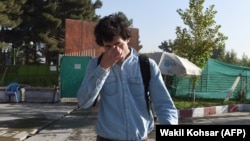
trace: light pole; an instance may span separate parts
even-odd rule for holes
[[[36,44],[35,47],[33,41],[29,41],[31,42],[29,43],[31,47],[34,52],[32,53],[34,53],[33,58],[34,56],[33,60],[33,63],[36,63]]]
[[[6,54],[8,50],[7,48],[2,48],[3,58],[3,63],[5,66],[7,61],[5,60],[7,60],[6,55]]]
[[[29,63],[29,59],[31,51],[29,50],[32,50],[33,45],[34,45],[33,41],[30,41],[26,48],[26,63],[27,65]]]
[[[13,65],[16,65],[17,59],[18,58],[19,50],[21,46],[17,47],[16,47],[12,45],[13,51]]]
[[[36,48],[34,46],[34,42],[32,41],[30,41],[30,44],[31,50],[34,50],[34,58],[33,59],[35,60],[33,60],[35,64],[36,60]]]
[[[34,45],[33,41],[30,41],[29,43],[31,47]]]

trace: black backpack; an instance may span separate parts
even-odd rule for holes
[[[146,55],[142,54],[139,55],[139,60],[141,72],[143,80],[145,92],[145,99],[147,103],[148,112],[149,110],[150,112],[150,100],[148,92],[149,81],[151,76],[150,73],[150,68],[149,59]],[[98,95],[93,104],[93,108],[95,106],[98,100],[99,96],[100,95]],[[102,54],[101,54],[98,59],[97,65],[99,65],[102,57]]]

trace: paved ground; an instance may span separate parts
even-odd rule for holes
[[[95,141],[94,124],[97,118],[96,115],[97,114],[96,109],[90,110],[86,110],[78,109],[76,103],[56,103],[52,104],[46,103],[20,103],[16,104],[14,103],[8,104],[3,102],[0,106],[0,141],[20,141],[18,140],[27,141],[49,141],[53,140],[60,141]],[[207,117],[196,118],[192,118],[180,120],[180,125],[186,125],[184,124],[193,125],[250,125],[250,112],[235,112],[233,113],[227,113],[218,115],[214,115]],[[149,141],[155,141],[155,133],[153,132],[150,136]]]
[[[75,109],[76,105],[67,103],[68,104],[62,103],[48,104],[36,103],[13,103],[9,104],[5,103],[0,103],[0,141],[16,141],[23,140],[29,136],[35,134],[39,131],[60,120],[64,118],[74,109]]]

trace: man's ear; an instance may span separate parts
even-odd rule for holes
[[[130,42],[130,38],[129,38],[126,40],[128,44]]]

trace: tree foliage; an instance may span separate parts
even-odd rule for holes
[[[206,64],[208,59],[212,56],[215,50],[220,51],[225,48],[225,41],[228,38],[218,31],[221,27],[220,25],[216,25],[216,21],[214,19],[217,12],[214,9],[214,5],[210,6],[204,10],[203,4],[205,0],[189,0],[189,8],[185,10],[185,11],[181,9],[177,9],[177,13],[180,15],[183,22],[186,27],[183,28],[179,26],[176,27],[176,38],[172,43],[171,39],[170,41],[161,43],[167,48],[171,45],[174,53],[178,55],[188,59],[195,64],[201,68],[204,68],[205,64]],[[193,102],[195,102],[195,95],[194,91],[198,78],[194,78],[192,86],[192,94]]]
[[[220,25],[216,25],[216,21],[214,19],[216,13],[218,12],[214,10],[214,4],[205,9],[203,13],[203,4],[205,0],[190,0],[189,4],[189,8],[184,11],[181,9],[177,10],[187,28],[181,28],[179,25],[176,29],[176,33],[177,37],[175,41],[174,40],[173,51],[177,54],[188,59],[197,65],[202,68],[204,67],[207,61],[211,56],[214,50],[222,49],[226,47],[224,42],[228,38],[218,31],[221,27]]]
[[[64,52],[65,36],[65,20],[68,19],[82,20],[93,21],[97,21],[100,16],[96,15],[95,10],[102,7],[102,2],[99,0],[93,2],[90,0],[4,0],[0,2],[0,26],[2,27],[0,30],[0,43],[11,43],[13,48],[18,48],[29,44],[30,40],[34,42],[34,47],[43,42],[46,46],[46,50],[47,54],[56,55]]]
[[[92,4],[91,1],[92,0],[57,0],[57,5],[59,5],[57,9],[56,10],[56,17],[60,19],[61,19],[61,23],[59,27],[58,27],[54,37],[58,44],[57,46],[61,49],[65,48],[64,47],[64,43],[65,27],[65,19],[85,20],[90,21],[96,21],[101,17],[95,14],[95,9],[100,8],[101,8],[102,4],[103,3],[99,0]],[[55,50],[56,46],[55,46],[51,48],[51,50]],[[54,39],[52,35],[50,39]]]
[[[21,15],[23,14],[22,5],[28,0],[1,0],[0,3],[0,25],[1,31],[5,31],[6,30],[11,29],[9,28],[14,28],[20,25],[22,21]],[[5,41],[7,37],[1,32],[0,35],[0,48],[4,48],[8,46],[7,45]]]
[[[237,58],[237,54],[233,49],[229,52],[226,52],[225,57],[224,55],[223,61],[230,64],[237,64],[238,60]]]
[[[237,56],[237,54],[235,50],[231,49],[230,51],[220,50],[214,50],[214,52],[212,56],[211,57],[211,58],[216,59],[223,62],[235,65],[242,66],[250,67],[250,60],[246,54],[244,52],[240,59]]]
[[[250,67],[250,58],[248,58],[248,56],[244,53],[242,56],[242,58],[240,62],[241,67],[242,66],[246,66]]]
[[[22,21],[21,17],[20,16],[23,12],[22,8],[21,10],[22,5],[28,0],[1,0],[0,3],[0,23],[2,28],[13,28],[18,26]]]
[[[172,50],[173,44],[172,40],[167,40],[169,41],[165,41],[161,42],[161,45],[157,46],[164,51],[171,53],[172,53]]]
[[[33,36],[29,39],[35,41],[44,42],[48,47],[48,51],[54,51],[63,53],[64,49],[65,24],[65,19],[72,19],[81,20],[96,21],[100,17],[95,14],[95,9],[101,7],[102,3],[98,0],[92,5],[91,0],[46,0],[48,1],[42,0],[28,0],[24,8],[25,12],[24,17],[26,19],[23,23],[23,26],[31,27],[32,34]]]

